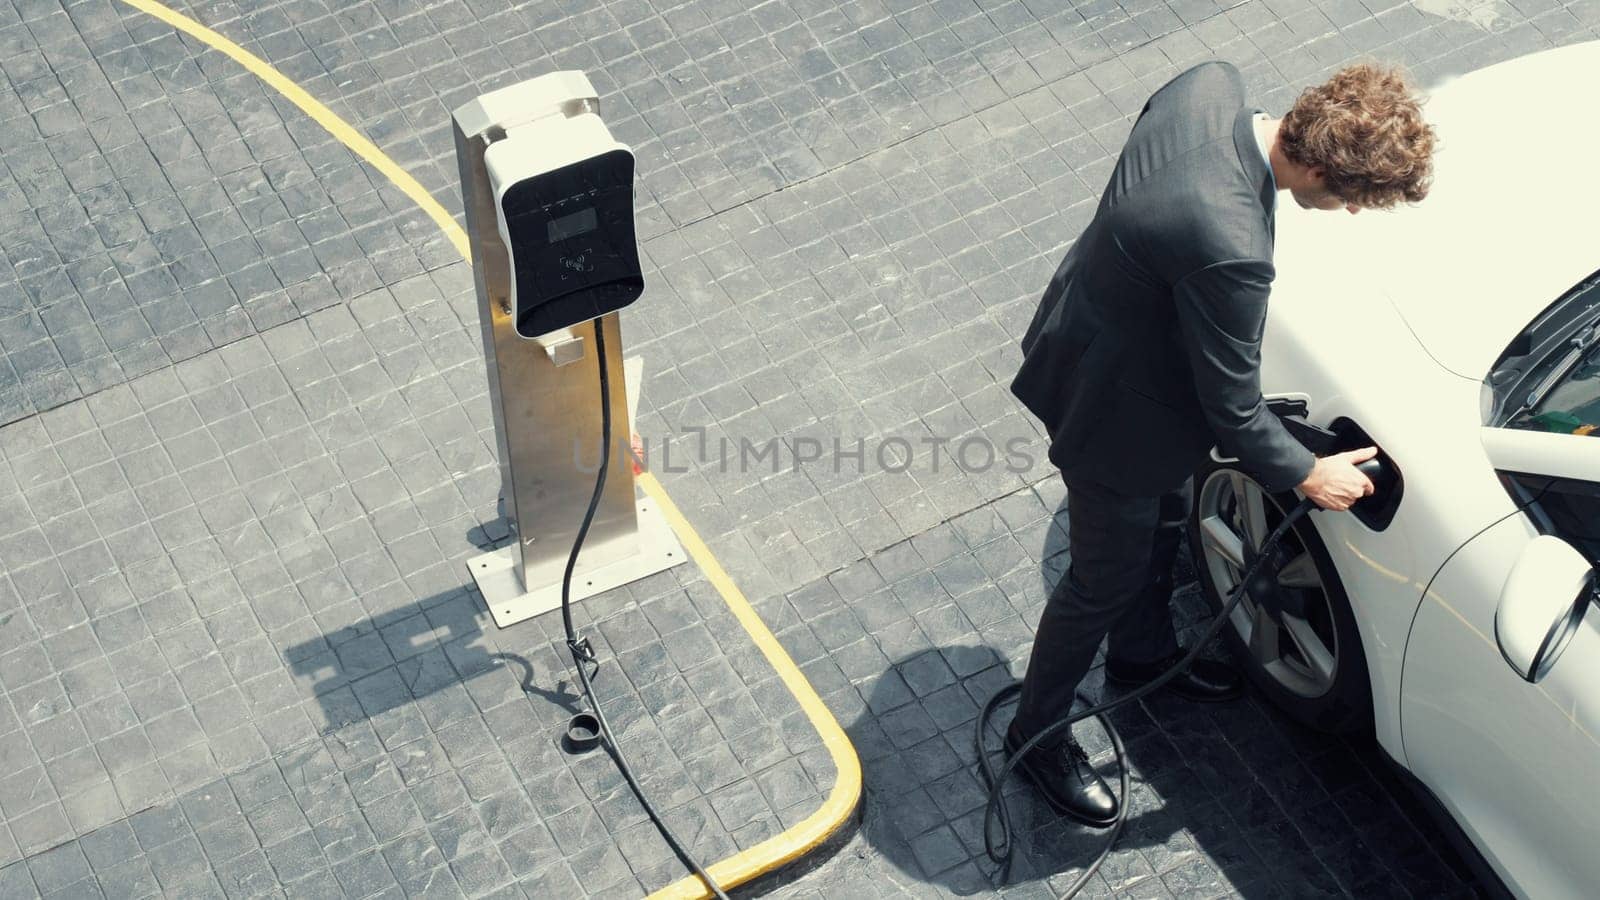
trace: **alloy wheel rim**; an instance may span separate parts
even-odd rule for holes
[[[1292,530],[1283,538],[1284,553],[1266,563],[1278,589],[1301,592],[1306,616],[1283,612],[1275,614],[1247,594],[1230,615],[1230,623],[1252,658],[1274,681],[1293,694],[1310,699],[1324,696],[1333,686],[1339,667],[1338,640],[1328,593],[1310,553]],[[1197,502],[1205,573],[1221,598],[1226,598],[1238,587],[1247,556],[1257,554],[1266,536],[1287,513],[1256,481],[1237,471],[1219,470],[1206,479]]]

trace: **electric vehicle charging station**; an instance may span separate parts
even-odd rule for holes
[[[629,447],[632,426],[617,310],[636,299],[644,290],[633,225],[633,154],[613,138],[599,115],[598,96],[584,72],[562,70],[482,95],[452,114],[496,433],[506,519],[514,540],[504,548],[469,559],[468,567],[497,625],[504,627],[560,607],[562,574],[594,490],[602,416],[597,385],[603,370],[611,385],[609,420],[627,425],[605,450],[610,456],[609,473],[572,578],[572,600],[577,601],[680,564],[686,557],[664,516],[647,499],[637,500]]]

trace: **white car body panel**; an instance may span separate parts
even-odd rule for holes
[[[1353,516],[1318,511],[1311,516],[1339,572],[1360,628],[1372,683],[1376,736],[1393,758],[1404,761],[1398,714],[1405,639],[1427,580],[1456,548],[1484,525],[1510,510],[1510,502],[1480,454],[1473,458],[1478,428],[1478,386],[1431,363],[1387,301],[1374,297],[1339,305],[1309,289],[1297,291],[1304,268],[1286,268],[1275,284],[1263,354],[1263,390],[1269,394],[1297,391],[1311,395],[1311,422],[1325,426],[1343,416],[1356,421],[1397,462],[1404,480],[1404,498],[1387,530],[1375,534]],[[1339,332],[1357,302],[1362,306],[1362,340],[1343,345],[1314,337]],[[1414,410],[1408,399],[1419,395],[1450,400]],[[1421,458],[1444,463],[1425,467],[1408,464]],[[1457,493],[1456,487],[1482,479],[1483,485]],[[1280,258],[1289,238],[1280,224]]]
[[[1600,804],[1600,741],[1600,627],[1592,610],[1547,676],[1535,685],[1522,680],[1503,659],[1493,630],[1499,591],[1523,547],[1537,534],[1527,517],[1512,514],[1466,545],[1443,569],[1418,612],[1407,655],[1403,708],[1409,769],[1425,782],[1474,842],[1507,885],[1520,896],[1542,898],[1591,897],[1600,883],[1600,854],[1594,853],[1595,825]]]
[[[1484,428],[1481,435],[1486,453],[1498,468],[1509,471],[1562,475],[1587,481],[1600,482],[1600,450],[1594,437],[1556,434],[1514,429]]]
[[[1433,190],[1420,206],[1358,214],[1302,209],[1280,192],[1274,284],[1263,348],[1263,393],[1308,395],[1313,424],[1353,418],[1397,464],[1404,481],[1403,501],[1388,528],[1377,534],[1352,516],[1319,512],[1313,516],[1354,608],[1371,676],[1377,739],[1391,756],[1419,776],[1452,813],[1515,892],[1538,897],[1590,896],[1600,882],[1600,855],[1589,849],[1600,820],[1600,612],[1592,611],[1544,684],[1528,686],[1501,657],[1492,629],[1500,588],[1533,528],[1498,481],[1495,467],[1600,480],[1600,439],[1483,428],[1482,381],[1511,340],[1559,297],[1600,267],[1600,230],[1588,218],[1600,204],[1600,181],[1562,163],[1600,146],[1600,114],[1572,100],[1600,85],[1600,40],[1534,54],[1449,81],[1432,92],[1425,110],[1439,136]]]

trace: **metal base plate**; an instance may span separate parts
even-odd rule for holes
[[[639,531],[639,553],[593,569],[583,567],[581,554],[573,577],[572,598],[574,603],[678,565],[687,558],[670,526],[648,497],[637,500]],[[503,628],[560,607],[561,585],[559,580],[525,592],[516,572],[514,558],[517,546],[514,542],[506,547],[469,559],[468,568],[497,625]]]

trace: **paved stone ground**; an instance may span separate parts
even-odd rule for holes
[[[139,895],[158,886],[164,894],[469,893],[524,889],[535,896],[573,896],[580,873],[590,893],[629,896],[675,881],[680,868],[604,755],[565,756],[557,739],[577,700],[551,616],[495,630],[465,574],[465,559],[481,550],[499,486],[469,267],[459,262],[0,429],[0,559],[0,677],[4,682],[0,851],[5,893],[23,891]],[[578,617],[608,663],[598,688],[649,792],[699,855],[715,860],[772,835],[812,812],[835,776],[814,730],[716,593],[687,565],[584,603]]]
[[[556,767],[538,740],[560,707],[549,625],[493,632],[460,571],[496,512],[469,284],[447,241],[405,197],[237,64],[115,0],[17,0],[0,8],[0,349],[0,666],[1,892],[143,886],[278,887],[276,871],[323,872],[295,854],[340,864],[304,886],[349,894],[432,878],[435,891],[489,892],[555,863],[515,855],[552,839],[569,866],[629,891],[664,879],[671,865],[645,837],[619,854],[587,822],[574,827],[598,858],[575,856],[559,814],[625,800],[587,761]],[[1213,56],[1237,62],[1263,107],[1283,109],[1298,86],[1363,53],[1407,62],[1425,79],[1595,35],[1600,1],[1087,2],[641,3],[216,3],[179,7],[270,61],[362,130],[453,208],[458,207],[447,110],[481,91],[563,66],[590,72],[613,130],[642,160],[638,210],[650,292],[623,320],[629,347],[648,361],[638,430],[681,451],[662,479],[873,760],[868,784],[888,792],[873,722],[918,718],[887,665],[983,687],[1001,671],[979,645],[1019,666],[1039,600],[1037,540],[955,538],[953,520],[990,509],[1014,532],[1044,515],[1004,516],[1050,478],[1034,428],[1003,390],[1039,286],[1086,219],[1129,122],[1149,91],[1185,65]],[[743,777],[712,818],[683,792],[712,850],[770,832],[828,787],[830,777],[736,640],[721,646],[728,671],[691,680],[674,654],[734,632],[681,623],[719,614],[692,571],[589,607],[647,709],[674,690],[689,734],[704,734],[705,700],[761,708],[727,747]],[[968,884],[971,846],[921,806],[927,828],[893,827],[917,851],[864,854],[883,884]],[[1327,817],[1242,835],[1267,870],[1209,862],[1235,888],[1273,880],[1297,832],[1336,879],[1334,847],[1367,836]],[[781,440],[782,459],[865,439],[865,464],[724,465],[716,448]],[[954,599],[923,618],[920,598],[825,590],[866,567],[913,592],[936,581]],[[929,438],[1014,447],[1024,464],[962,467],[928,449]],[[722,790],[696,773],[731,770],[726,759],[661,761],[665,789]],[[1238,750],[1269,716],[1249,705],[1199,727]],[[1366,779],[1365,771],[1288,733],[1314,777]],[[1162,878],[1125,883],[1130,892],[1189,892],[1147,847],[1137,851]],[[1187,811],[1170,837],[1210,851],[1202,815]],[[496,652],[527,659],[542,697],[517,691],[517,664],[490,665]],[[1421,894],[1435,883],[1401,856],[1378,857]],[[294,821],[297,843],[275,855],[252,835],[282,836]],[[641,734],[684,747],[656,718],[638,717]],[[876,799],[862,842],[886,832]],[[825,894],[844,885],[820,872],[805,884]],[[1272,760],[1240,751],[1261,776]]]
[[[1020,782],[1007,793],[1020,838],[1011,883],[1000,891],[984,852],[982,824],[986,792],[976,770],[973,730],[982,703],[1025,670],[1032,634],[1019,620],[1036,621],[1042,597],[1065,568],[1065,488],[1052,479],[980,508],[793,593],[790,604],[815,611],[807,622],[835,668],[832,678],[856,685],[857,696],[833,701],[862,757],[868,794],[862,830],[827,863],[791,883],[783,896],[820,898],[973,895],[1049,897],[1070,886],[1101,848],[1106,833],[1062,820]],[[1129,822],[1112,855],[1081,897],[1475,897],[1480,893],[1464,863],[1438,837],[1437,826],[1397,782],[1369,738],[1349,741],[1305,730],[1253,694],[1235,704],[1197,705],[1159,695],[1111,717],[1127,746],[1133,780]],[[1209,616],[1184,549],[1180,553],[1175,604],[1182,639],[1193,638]],[[1115,780],[1114,757],[1102,730],[1084,727],[1077,732],[1106,776]],[[1099,659],[1081,689],[1087,696],[1108,696]],[[996,760],[1009,711],[1002,707],[986,740]]]

